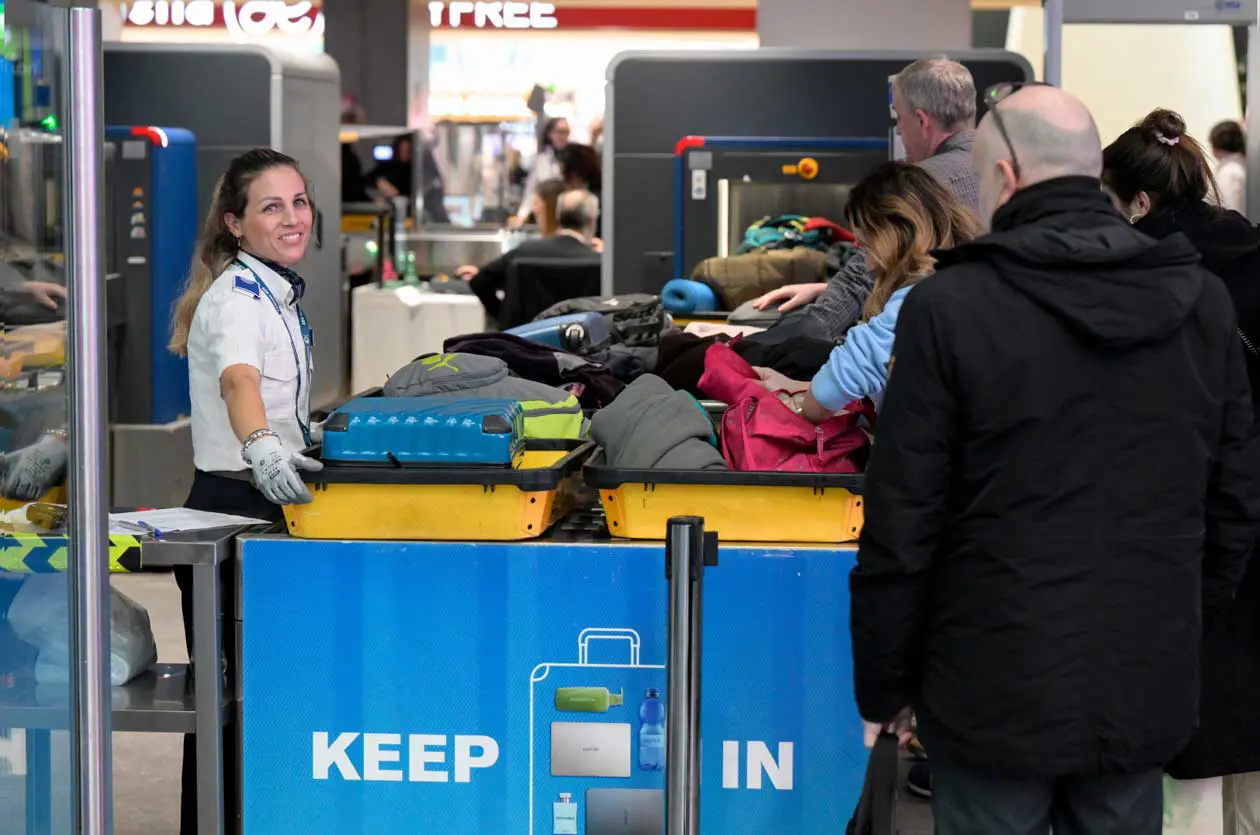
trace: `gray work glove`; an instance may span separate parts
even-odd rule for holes
[[[311,503],[313,497],[300,477],[299,470],[315,472],[323,469],[323,463],[286,449],[278,437],[271,435],[264,435],[256,440],[243,451],[243,457],[252,468],[254,484],[269,501],[279,505]]]
[[[324,428],[327,420],[319,421],[311,425],[310,430],[311,440],[312,444],[322,444],[324,433]]]
[[[28,502],[37,499],[64,479],[66,472],[68,453],[65,441],[56,436],[44,436],[34,444],[6,456],[4,480],[0,492],[6,498]]]

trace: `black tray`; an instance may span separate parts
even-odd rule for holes
[[[628,484],[659,485],[690,485],[766,487],[802,487],[816,489],[844,489],[856,495],[864,493],[864,474],[829,474],[731,471],[727,470],[690,470],[628,469],[607,466],[601,449],[590,460],[584,468],[584,480],[587,486],[599,490],[615,490]]]
[[[531,469],[515,469],[497,466],[421,467],[384,464],[339,463],[327,462],[321,472],[302,472],[303,480],[311,484],[365,484],[515,486],[526,492],[548,491],[557,489],[565,478],[574,473],[597,447],[591,441],[576,440],[529,440],[526,444],[526,451],[567,451],[566,455],[550,467]],[[306,451],[308,457],[319,458],[321,447],[317,446]]]

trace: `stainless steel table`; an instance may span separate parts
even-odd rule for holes
[[[223,674],[225,614],[234,629],[236,607],[233,601],[222,601],[220,576],[223,565],[232,563],[236,554],[235,539],[241,533],[267,531],[269,526],[254,526],[172,535],[160,541],[144,541],[141,546],[141,565],[152,568],[191,566],[193,573],[192,665],[162,664],[122,687],[113,688],[112,730],[126,732],[196,734],[198,835],[235,835],[237,810],[224,810],[222,728],[238,719],[239,688]],[[69,730],[71,690],[67,687],[36,687],[11,696],[0,692],[0,726],[26,730],[27,779],[26,784],[26,830],[29,835],[51,835],[51,732]],[[193,669],[215,671],[210,675],[191,675]]]

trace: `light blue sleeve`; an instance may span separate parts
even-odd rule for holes
[[[854,401],[881,393],[886,386],[894,342],[897,317],[905,298],[914,286],[899,289],[891,296],[883,311],[866,323],[851,328],[844,343],[832,351],[827,362],[814,378],[810,387],[814,397],[824,408],[838,411]]]

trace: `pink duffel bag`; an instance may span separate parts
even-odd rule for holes
[[[706,350],[705,373],[698,386],[707,396],[729,404],[721,425],[722,452],[729,466],[736,470],[817,473],[859,473],[863,470],[871,438],[859,423],[863,417],[873,418],[874,411],[865,403],[852,404],[847,413],[815,425],[796,413],[762,385],[755,370],[726,344],[716,343]]]

